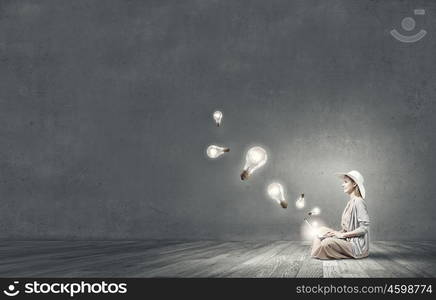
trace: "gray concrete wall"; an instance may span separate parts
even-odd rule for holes
[[[435,164],[436,52],[436,1],[307,0],[303,1],[120,1],[10,1],[0,0],[0,238],[21,239],[146,239],[299,239],[303,215],[292,204],[300,192],[305,192],[309,207],[316,205],[322,208],[322,219],[327,225],[337,226],[347,200],[333,172],[357,168],[365,176],[372,238],[380,240],[427,240],[436,238]],[[245,150],[256,144],[265,145],[270,158],[266,166],[246,183],[239,180]],[[401,31],[400,21],[406,16],[415,17],[417,31],[422,28],[429,32],[421,41],[409,44],[395,40],[389,33],[394,27]],[[291,205],[286,211],[266,198],[266,185],[274,179],[284,183]],[[210,142],[230,146],[232,152],[216,161],[207,160],[204,153]],[[210,114],[217,108],[224,112],[223,128],[215,128]],[[426,16],[414,16],[414,8],[426,8]]]

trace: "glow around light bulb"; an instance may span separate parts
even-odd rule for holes
[[[304,194],[301,194],[301,195],[297,200],[295,204],[297,208],[297,209],[301,209],[305,207],[305,201]]]
[[[221,111],[215,111],[213,114],[213,118],[215,121],[217,126],[220,126],[222,119],[223,115]]]
[[[259,166],[260,168],[261,164],[265,163],[267,158],[266,151],[262,148],[258,147],[254,147],[250,149],[247,154],[247,162],[254,167],[256,164],[258,168]]]
[[[309,215],[319,215],[321,213],[321,209],[318,207],[314,207],[309,213]]]
[[[282,208],[287,208],[288,204],[284,196],[284,192],[283,187],[280,183],[275,182],[270,184],[269,183],[267,190],[269,197],[275,200],[280,204]]]
[[[320,227],[323,226],[324,226],[324,222],[322,220],[318,220],[310,223],[305,219],[301,227],[301,232],[303,240],[312,240],[320,234]]]
[[[319,233],[319,228],[318,228],[314,226],[309,229],[310,231],[310,235],[313,237],[317,236]]]
[[[266,163],[267,159],[267,155],[266,151],[262,148],[258,146],[256,146],[249,149],[246,155],[246,161],[243,172],[241,175],[241,179],[244,180],[248,178],[254,171],[261,167]]]
[[[267,187],[268,194],[271,198],[275,200],[279,203],[284,200],[284,196],[283,189],[282,185],[278,183],[272,183]]]
[[[207,156],[213,159],[215,159],[222,155],[226,152],[229,152],[230,150],[229,148],[217,146],[215,145],[211,145],[207,148],[206,152]]]

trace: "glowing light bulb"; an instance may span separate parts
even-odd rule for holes
[[[307,214],[310,216],[315,215],[319,215],[321,213],[321,209],[319,207],[315,207]]]
[[[309,222],[309,219],[313,216],[319,215],[321,212],[320,208],[319,207],[315,207],[310,211],[308,213],[308,217],[304,218],[304,221],[312,228],[316,227],[317,226],[312,226],[314,225]]]
[[[219,127],[221,124],[222,119],[223,115],[221,111],[215,111],[213,114],[213,118],[215,121],[217,126]]]
[[[310,222],[306,219],[303,220],[306,221],[302,224],[301,229],[302,236],[304,240],[313,240],[314,237],[325,238],[323,237],[325,236],[321,235],[320,226],[324,226],[324,222],[321,220]]]
[[[297,200],[295,204],[297,208],[297,209],[301,209],[305,207],[305,199],[304,194],[305,193],[301,194],[299,198]]]
[[[258,146],[256,146],[249,149],[246,155],[246,162],[242,172],[240,176],[242,181],[243,180],[248,179],[249,176],[256,170],[261,167],[266,163],[267,159],[267,155],[266,151],[262,148]]]
[[[229,152],[230,150],[229,148],[217,146],[215,145],[210,145],[207,149],[206,154],[207,152],[207,156],[213,159],[215,159],[222,155],[226,152]]]
[[[288,204],[284,196],[284,193],[282,185],[278,183],[272,183],[268,186],[267,190],[268,194],[271,198],[275,200],[280,204],[282,208],[287,208]]]
[[[309,235],[313,237],[318,235],[319,231],[318,223],[315,221],[311,223],[305,218],[304,220],[309,226]]]

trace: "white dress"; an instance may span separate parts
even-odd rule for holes
[[[330,237],[322,239],[315,237],[312,248],[311,255],[316,258],[323,259],[359,258],[367,257],[369,253],[369,218],[365,201],[361,198],[352,198],[347,204],[342,215],[341,222],[342,232],[353,232],[354,237],[351,238],[341,239],[334,237]],[[324,228],[325,231],[333,231],[333,229],[328,228]],[[321,236],[326,232],[320,232]]]
[[[353,253],[355,258],[365,257],[369,255],[369,228],[370,222],[366,202],[361,198],[354,198],[349,201],[349,209],[350,213],[346,215],[342,225],[343,231],[350,232],[352,231],[356,236],[351,238],[347,238],[347,241],[351,242],[352,246]]]

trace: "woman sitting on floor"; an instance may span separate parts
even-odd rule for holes
[[[357,171],[354,170],[347,173],[341,173],[337,174],[343,179],[342,185],[344,193],[349,194],[350,199],[343,211],[341,225],[342,229],[338,231],[325,227],[321,227],[317,235],[314,239],[311,252],[311,257],[322,259],[362,258],[369,256],[369,218],[365,199],[365,189],[363,185],[364,179],[362,175]]]

